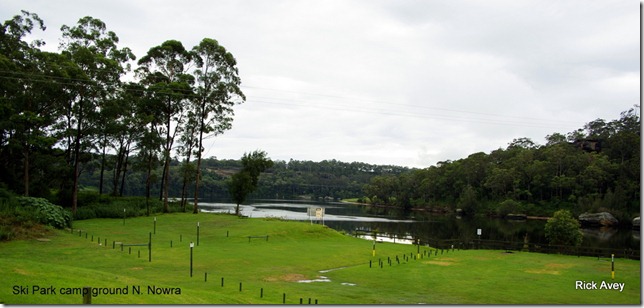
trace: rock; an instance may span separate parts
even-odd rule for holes
[[[593,227],[604,226],[615,226],[620,222],[608,212],[601,212],[599,213],[584,213],[580,215],[578,220],[582,226],[589,226]]]
[[[507,214],[506,217],[506,219],[511,220],[525,220],[527,219],[527,215],[525,214]]]
[[[633,229],[638,230],[640,230],[640,217],[635,217],[632,221],[632,223]]]

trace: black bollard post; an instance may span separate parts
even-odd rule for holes
[[[140,248],[138,251],[138,258],[140,258],[141,253],[140,252]]]
[[[129,248],[128,251],[129,249],[128,254],[131,254],[131,247],[127,247]]]
[[[149,236],[149,241],[148,245],[149,255],[149,262],[151,262],[152,248],[152,240],[151,242],[152,237],[152,233],[150,231]]]
[[[261,288],[260,291],[260,298],[263,298],[263,288]]]
[[[88,286],[84,287],[83,288],[83,304],[91,304],[91,287],[86,287]]]
[[[192,241],[189,246],[190,248],[190,277],[194,276],[193,275],[193,252],[194,244]]]
[[[204,281],[207,282],[207,272],[205,272],[204,275]]]
[[[283,304],[285,304],[286,300],[286,293],[283,293]]]
[[[221,280],[221,287],[224,287],[224,277],[222,277]]]
[[[242,292],[242,282],[240,282],[239,285],[239,291]]]
[[[197,222],[197,238],[196,243],[198,247],[199,245],[199,236],[200,224],[201,223]]]

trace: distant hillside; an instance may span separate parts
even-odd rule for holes
[[[375,165],[358,162],[347,163],[335,160],[325,160],[320,162],[292,160],[288,161],[277,160],[272,167],[260,176],[258,190],[251,195],[249,199],[281,199],[336,200],[344,198],[353,198],[363,196],[363,187],[370,182],[374,176],[391,175],[397,175],[412,170],[406,167],[387,165]],[[241,169],[241,160],[221,160],[212,157],[205,159],[202,163],[202,184],[200,188],[200,200],[225,200],[229,198],[226,183],[227,178]],[[129,170],[126,175],[122,195],[141,196],[145,195],[145,175],[143,171]],[[182,166],[181,162],[174,160],[170,169],[170,196],[180,197],[183,185]],[[89,163],[81,178],[81,186],[98,188],[100,184],[100,164]],[[103,193],[110,193],[114,190],[111,179],[114,170],[105,170],[104,175]],[[159,196],[161,172],[160,168],[154,171],[153,177],[152,196]],[[186,188],[186,196],[191,198],[194,194],[194,185],[191,180]],[[115,159],[108,156],[108,160]]]

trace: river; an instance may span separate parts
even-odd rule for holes
[[[434,215],[422,212],[402,213],[345,203],[321,203],[281,201],[259,202],[240,206],[241,214],[252,218],[268,217],[289,220],[298,220],[321,224],[349,234],[354,234],[356,229],[367,232],[376,231],[383,234],[388,234],[389,238],[377,238],[381,240],[387,240],[410,244],[413,238],[429,243],[436,240],[458,239],[462,241],[473,241],[479,238],[478,232],[480,228],[480,238],[484,240],[523,242],[526,234],[530,243],[547,244],[544,232],[545,220],[509,220],[484,217],[458,217],[454,215]],[[640,231],[617,229],[582,229],[584,236],[582,246],[589,247],[640,250]],[[202,212],[235,213],[235,205],[230,203],[202,202],[200,206]],[[317,219],[315,209],[323,208],[324,214]],[[369,235],[367,239],[374,239]]]

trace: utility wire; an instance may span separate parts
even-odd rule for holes
[[[352,97],[311,93],[266,88],[242,85],[241,88],[273,91],[319,97],[324,97],[338,100],[366,102],[386,106],[379,108],[373,108],[373,106],[353,105],[325,102],[321,104],[301,103],[303,101],[280,97],[250,96],[249,103],[254,103],[305,108],[313,108],[346,112],[366,113],[389,116],[457,121],[497,125],[505,125],[531,127],[550,128],[554,126],[572,125],[574,122],[544,119],[467,111],[412,104],[404,104]],[[84,85],[91,86],[97,86],[91,80],[70,78],[41,74],[21,72],[13,72],[0,70],[0,79],[26,81],[74,86]],[[178,91],[171,89],[166,90],[146,89],[133,89],[124,87],[122,91],[144,94],[171,95],[187,99],[200,97],[191,92]],[[457,114],[453,115],[410,111],[404,111],[409,108],[430,111],[443,111]],[[475,115],[475,117],[458,115],[458,114]],[[394,107],[394,109],[387,109],[387,107]]]

